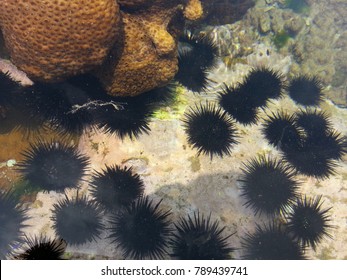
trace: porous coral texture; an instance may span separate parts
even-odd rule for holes
[[[177,33],[181,30],[184,17],[190,19],[196,19],[203,15],[199,0],[182,1],[154,0],[151,6],[136,12],[124,11],[122,16],[124,25],[125,41],[124,49],[120,60],[113,63],[105,63],[104,67],[97,73],[109,94],[120,96],[133,96],[163,85],[170,81],[174,76],[177,70]],[[188,12],[184,11],[188,8]]]
[[[35,0],[20,1],[16,0],[1,0],[0,11],[0,26],[2,30],[6,46],[9,51],[12,62],[34,80],[47,81],[59,81],[71,76],[89,71],[102,63],[117,39],[121,26],[119,6],[116,1],[112,0]]]
[[[141,8],[150,6],[154,0],[118,0],[118,2],[122,9],[123,8],[128,8],[135,9],[133,8],[139,9]]]

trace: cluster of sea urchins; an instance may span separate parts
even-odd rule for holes
[[[67,244],[80,245],[100,238],[105,228],[103,217],[105,213],[109,216],[109,239],[120,248],[124,258],[147,259],[159,259],[167,255],[177,259],[230,259],[235,248],[230,246],[227,241],[231,235],[224,235],[225,228],[197,211],[171,226],[170,211],[162,208],[161,201],[156,202],[143,194],[144,185],[139,175],[130,168],[114,165],[93,173],[90,183],[91,199],[79,194],[72,198],[66,197],[53,205],[52,215],[53,227],[58,239],[50,240],[44,237],[27,238],[25,247],[16,258],[27,259],[61,259]],[[269,115],[264,124],[262,132],[269,142],[283,152],[286,162],[266,157],[253,158],[242,167],[241,189],[245,204],[257,213],[264,213],[273,218],[283,215],[286,221],[283,225],[276,221],[262,225],[257,225],[254,233],[248,233],[241,241],[245,259],[304,259],[304,248],[311,246],[314,250],[323,237],[331,237],[329,231],[332,227],[328,213],[331,208],[323,209],[320,197],[309,199],[299,195],[295,171],[307,175],[324,178],[333,173],[334,160],[339,160],[347,151],[346,139],[333,129],[326,114],[316,110],[304,110],[292,115],[279,112]],[[10,79],[9,75],[0,73],[0,86],[6,88],[6,97],[0,95],[0,105],[8,110],[18,108],[28,116],[27,122],[22,118],[22,125],[30,129],[32,124],[48,124],[64,133],[81,133],[87,126],[94,125],[123,139],[126,135],[133,139],[149,131],[149,122],[154,110],[173,97],[171,87],[159,88],[136,97],[118,98],[108,96],[91,76],[79,76],[63,83],[43,84],[39,83],[24,89]],[[218,106],[209,102],[197,105],[185,114],[184,127],[188,137],[188,142],[201,153],[212,157],[229,155],[239,136],[236,130],[236,121],[244,125],[255,124],[259,119],[257,115],[259,110],[265,108],[269,100],[281,98],[286,89],[295,102],[304,106],[317,106],[322,99],[322,88],[318,78],[305,76],[295,77],[287,87],[282,74],[269,68],[262,67],[251,70],[242,83],[234,87],[225,86],[218,98]],[[57,142],[45,143],[39,142],[23,153],[24,159],[18,166],[23,179],[47,192],[52,191],[64,193],[67,188],[78,188],[90,161],[73,147]],[[213,42],[206,37],[186,33],[181,39],[179,47],[179,70],[175,79],[193,92],[204,92],[211,81],[207,77],[208,73],[216,64],[217,49]],[[12,231],[1,230],[1,257],[10,253],[13,246],[21,240],[21,228],[26,217],[7,193],[0,197],[1,205],[12,220],[5,217],[2,223]]]
[[[248,233],[241,241],[245,259],[304,259],[304,249],[310,245],[314,250],[318,243],[325,237],[331,237],[329,231],[332,227],[330,220],[329,212],[330,208],[324,209],[322,206],[321,196],[314,199],[303,198],[299,195],[298,188],[299,184],[295,177],[294,169],[283,160],[277,160],[267,157],[259,157],[247,162],[242,169],[243,173],[241,179],[241,195],[245,200],[244,205],[251,208],[255,214],[264,213],[274,220],[270,224],[256,225],[255,233]],[[284,220],[287,222],[280,222]]]
[[[154,89],[134,97],[113,97],[108,95],[103,89],[99,82],[93,77],[87,74],[74,77],[64,82],[47,84],[38,82],[31,86],[27,87],[22,87],[19,83],[12,81],[9,74],[0,73],[0,86],[1,90],[0,99],[0,107],[6,110],[5,115],[11,119],[8,130],[18,128],[30,132],[40,133],[40,128],[49,128],[63,134],[80,134],[88,127],[96,127],[107,133],[113,134],[123,139],[126,135],[131,138],[136,138],[142,133],[148,133],[150,130],[149,125],[150,119],[157,108],[169,102],[173,96],[173,87],[170,85],[160,88]]]
[[[302,110],[292,115],[282,112],[278,112],[268,116],[263,125],[262,133],[270,143],[281,150],[286,161],[290,163],[299,173],[321,179],[327,178],[334,173],[334,168],[336,165],[336,160],[341,160],[343,155],[347,154],[347,145],[346,138],[332,128],[328,116],[323,112],[316,110]]]

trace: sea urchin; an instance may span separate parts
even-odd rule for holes
[[[176,229],[170,241],[170,244],[173,249],[172,256],[179,259],[188,260],[218,260],[229,259],[231,258],[230,253],[234,252],[234,248],[228,246],[227,240],[231,235],[223,237],[224,227],[220,227],[217,220],[212,223],[209,216],[206,218],[198,212],[194,212],[194,220],[189,215],[187,219],[182,219],[175,225]]]
[[[80,154],[74,147],[61,143],[55,142],[47,143],[39,142],[36,144],[31,144],[31,149],[23,153],[24,159],[18,166],[23,178],[35,186],[37,186],[48,192],[50,191],[63,192],[65,188],[72,187],[78,187],[79,180],[85,175],[89,161],[87,157]]]
[[[305,75],[299,76],[293,79],[290,83],[288,87],[289,96],[297,103],[304,106],[317,106],[321,102],[323,98],[322,89],[322,85],[320,81],[316,76],[312,77]]]
[[[237,134],[233,120],[224,112],[220,108],[216,108],[216,106],[206,102],[206,105],[197,106],[185,114],[184,124],[186,133],[188,134],[188,141],[193,147],[198,149],[198,155],[202,153],[210,155],[211,159],[215,154],[221,157],[225,155],[230,155],[232,146],[239,142],[236,140]]]
[[[149,258],[152,259],[158,259],[163,257],[164,253],[166,253],[167,241],[170,233],[168,216],[170,215],[170,211],[163,211],[159,208],[161,201],[155,205],[149,200],[147,196],[144,196],[135,201],[128,207],[113,215],[110,221],[111,225],[111,235],[109,236],[113,241],[117,243],[117,247],[120,247],[123,253],[124,258],[141,259]]]
[[[262,133],[268,141],[268,142],[274,146],[285,150],[289,148],[297,148],[301,144],[302,136],[302,132],[299,128],[295,122],[295,116],[282,112],[278,112],[270,114],[263,124]]]
[[[267,100],[272,99],[277,99],[281,97],[283,93],[283,91],[286,87],[284,81],[283,75],[279,72],[265,67],[253,68],[246,77],[244,81],[240,86],[242,90],[248,97],[252,105],[256,107],[262,107],[266,105]]]
[[[244,163],[242,179],[240,180],[243,184],[242,187],[242,195],[246,200],[245,205],[252,208],[256,213],[260,212],[264,212],[268,214],[278,214],[282,211],[286,211],[287,207],[294,202],[297,195],[298,183],[295,179],[293,169],[282,161],[278,161],[274,159],[270,159],[265,157],[261,157],[257,159],[253,159],[246,164]]]
[[[22,232],[23,225],[27,218],[24,210],[20,209],[18,202],[14,197],[13,193],[9,192],[2,193],[0,192],[0,247],[0,259],[5,259],[7,255],[12,253],[13,246],[21,241],[23,233]]]
[[[122,168],[117,165],[112,167],[106,166],[106,169],[101,172],[95,172],[92,179],[91,184],[91,193],[95,200],[103,206],[107,210],[111,211],[118,210],[122,207],[130,206],[131,202],[135,200],[141,196],[143,192],[144,188],[144,184],[139,175],[133,172],[131,167],[129,168],[126,167]]]
[[[313,199],[309,199],[305,196],[306,197],[298,199],[292,210],[287,217],[288,222],[287,223],[288,232],[293,233],[294,238],[298,239],[303,246],[311,245],[312,248],[315,249],[317,244],[321,241],[324,236],[332,238],[328,231],[332,226],[329,224],[330,220],[328,213],[331,208],[322,209],[321,195]]]
[[[259,260],[300,260],[304,259],[304,255],[302,250],[298,243],[288,235],[282,226],[273,222],[268,225],[264,225],[263,227],[256,225],[256,230],[254,234],[247,233],[246,236],[241,243],[242,247],[245,252],[243,257],[244,259]]]
[[[53,214],[52,218],[53,222],[53,227],[57,235],[65,240],[69,245],[78,245],[86,243],[88,241],[92,241],[99,237],[104,228],[102,221],[102,209],[95,202],[87,200],[85,196],[80,197],[78,196],[72,199],[66,198],[53,205]]]
[[[67,243],[62,239],[57,239],[51,240],[46,237],[41,236],[32,238],[26,237],[24,252],[15,257],[17,259],[30,260],[58,260],[62,259]]]

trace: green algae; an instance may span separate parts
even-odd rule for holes
[[[36,196],[38,192],[42,191],[44,190],[40,187],[29,183],[28,181],[24,180],[20,180],[13,185],[12,190],[13,196],[17,199],[24,201],[28,200],[31,197]]]
[[[291,37],[292,39],[292,37],[289,33],[284,30],[281,31],[277,33],[272,37],[272,41],[275,46],[278,50],[284,47],[288,42]]]
[[[159,109],[154,112],[153,117],[160,120],[164,120],[179,119],[183,114],[185,110],[188,103],[188,101],[186,97],[185,96],[185,88],[181,86],[176,86],[175,91],[174,97],[170,104],[164,107]]]
[[[195,156],[191,156],[193,157],[189,157],[188,160],[188,162],[189,160],[191,164],[191,168],[192,172],[198,172],[201,168],[201,166],[199,158]]]

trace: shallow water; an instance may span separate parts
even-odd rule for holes
[[[94,171],[101,171],[107,166],[117,165],[131,167],[145,183],[144,193],[156,203],[160,201],[162,211],[171,210],[170,227],[182,217],[192,216],[198,211],[206,217],[211,216],[211,221],[219,220],[219,225],[225,228],[223,236],[230,236],[226,242],[236,250],[229,256],[240,260],[245,254],[241,239],[248,233],[254,233],[257,224],[262,225],[275,220],[279,223],[285,223],[282,215],[269,216],[263,213],[255,215],[253,209],[246,207],[242,191],[243,168],[251,159],[263,156],[279,160],[283,158],[281,150],[269,144],[262,133],[264,122],[271,114],[280,111],[292,114],[305,109],[290,98],[286,90],[281,98],[267,102],[267,106],[258,110],[258,122],[247,126],[234,121],[238,143],[232,145],[230,154],[222,157],[197,154],[197,149],[188,141],[184,121],[187,112],[198,104],[203,104],[207,101],[218,106],[218,95],[225,85],[236,87],[253,68],[266,67],[282,73],[286,82],[301,74],[316,76],[322,81],[323,99],[317,107],[310,107],[327,114],[332,127],[343,136],[347,135],[347,105],[345,56],[347,52],[344,12],[345,4],[341,1],[310,1],[307,7],[294,11],[288,7],[290,1],[259,0],[243,17],[229,24],[217,25],[206,25],[203,20],[194,30],[215,39],[219,52],[216,67],[208,72],[208,85],[205,93],[195,93],[180,85],[176,87],[174,100],[157,109],[150,119],[148,129],[140,130],[138,137],[120,137],[115,133],[108,133],[95,125],[84,127],[81,134],[61,133],[59,122],[44,128],[40,126],[35,130],[16,128],[15,124],[24,124],[23,118],[1,119],[0,182],[4,189],[12,189],[20,200],[21,207],[27,209],[26,215],[31,218],[25,222],[24,233],[29,236],[44,235],[51,238],[56,238],[52,216],[53,205],[66,197],[71,198],[84,195],[91,199],[89,182]],[[37,191],[36,187],[20,183],[18,165],[24,158],[22,153],[30,148],[30,143],[37,143],[37,139],[60,141],[76,147],[81,154],[88,156],[90,163],[88,171],[80,182],[78,193],[75,188],[67,188],[64,193]],[[330,225],[329,232],[332,238],[323,238],[315,250],[308,248],[304,252],[308,259],[345,259],[347,255],[346,219],[347,215],[347,158],[345,154],[340,159],[333,161],[334,174],[321,179],[297,173],[294,178],[300,182],[298,192],[309,197],[322,196],[323,208],[329,208]],[[103,215],[103,222],[106,227],[101,236],[94,241],[77,246],[67,244],[65,258],[108,259],[123,259],[122,250],[108,238],[110,232],[110,215]],[[135,109],[139,112],[144,101],[135,103]],[[115,99],[113,104],[123,105],[123,99]],[[163,257],[170,260],[171,247]],[[95,113],[93,107],[89,107],[89,112]],[[6,69],[0,62],[0,70]],[[229,1],[218,1],[224,5]]]

